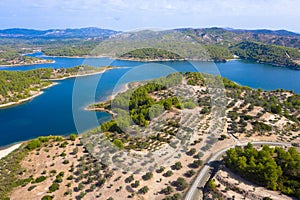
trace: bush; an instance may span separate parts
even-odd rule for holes
[[[63,163],[63,164],[67,165],[65,164],[69,164],[69,161],[68,160],[64,160]]]
[[[181,162],[176,162],[172,167],[172,169],[179,170],[183,167],[182,166]]]
[[[36,139],[35,140],[31,140],[26,146],[25,148],[29,150],[32,150],[37,148],[41,146],[41,144],[40,140]]]
[[[149,190],[148,186],[146,186],[142,187],[139,191],[139,193],[144,194],[146,194]]]
[[[134,179],[133,175],[131,175],[125,179],[126,184],[127,183],[131,183]]]
[[[118,139],[115,139],[113,142],[114,145],[121,149],[125,148],[124,147],[124,145],[122,141]]]
[[[193,168],[198,168],[202,165],[203,161],[199,160],[194,160],[193,163],[192,163],[189,165]]]
[[[41,200],[51,200],[55,197],[48,195],[44,196],[43,196]]]
[[[130,185],[134,188],[135,188],[139,187],[140,183],[137,179],[135,182]]]
[[[50,193],[54,192],[59,189],[59,184],[55,182],[49,187],[49,191]]]
[[[186,182],[184,178],[180,177],[172,184],[177,187],[175,188],[180,191],[181,191],[187,188],[188,187],[188,183]]]
[[[77,135],[75,134],[71,134],[70,133],[69,138],[71,141],[75,141],[77,137]]]
[[[46,180],[46,177],[45,176],[41,176],[37,178],[36,178],[34,182],[37,183],[44,182],[42,181]]]
[[[162,189],[160,193],[162,193],[166,195],[168,195],[172,193],[173,191],[172,187],[168,186],[164,189]]]
[[[195,148],[191,148],[187,153],[187,155],[192,156],[196,153],[196,149]]]
[[[155,171],[158,173],[162,173],[165,169],[165,167],[161,166],[160,168]]]
[[[67,146],[68,142],[64,141],[66,142],[61,143],[60,148],[65,148]]]
[[[147,172],[144,176],[143,174],[143,178],[142,176],[143,180],[145,180],[145,181],[150,179],[154,176],[153,175],[151,172]]]
[[[167,171],[167,172],[162,175],[165,177],[169,177],[173,175],[173,172],[170,170]]]
[[[31,186],[26,190],[30,191],[33,190],[36,186],[37,185],[33,185]]]
[[[193,174],[194,176],[196,172],[193,170],[188,170],[185,174],[185,176],[189,178],[193,176]]]

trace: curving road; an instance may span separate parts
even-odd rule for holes
[[[197,196],[197,192],[199,192],[196,188],[204,186],[207,181],[208,177],[211,167],[208,165],[207,164],[220,159],[223,154],[229,149],[234,147],[238,145],[239,146],[245,146],[249,143],[248,142],[246,143],[241,143],[227,147],[213,154],[211,158],[207,161],[207,163],[201,170],[194,181],[190,188],[185,197],[185,200],[195,200],[202,199],[202,195],[200,190],[200,195],[199,193]],[[292,145],[288,143],[278,142],[269,142],[260,141],[256,142],[251,142],[252,144],[256,146],[259,145],[263,145],[282,146],[290,146]]]

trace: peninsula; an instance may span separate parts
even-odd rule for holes
[[[33,70],[23,71],[10,71],[0,70],[0,81],[1,85],[5,85],[5,87],[1,87],[0,92],[0,108],[8,107],[22,103],[30,100],[42,94],[44,90],[57,84],[53,81],[61,80],[69,78],[74,78],[82,76],[94,75],[95,74],[104,73],[105,71],[114,68],[109,66],[105,67],[93,67],[84,65],[71,68],[61,68],[57,69],[49,68],[42,68]]]

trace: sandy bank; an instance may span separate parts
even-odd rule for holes
[[[0,151],[0,159],[1,159],[9,154],[18,148],[23,144],[21,143],[17,143],[19,144],[16,144],[5,149],[1,150]]]

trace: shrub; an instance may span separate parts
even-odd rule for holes
[[[67,165],[65,164],[69,164],[69,161],[68,160],[64,160],[63,163],[63,164]]]
[[[124,146],[123,142],[119,139],[115,139],[113,142],[114,145],[121,149],[125,148],[124,147]]]
[[[37,183],[44,182],[42,181],[46,180],[46,177],[45,176],[41,176],[37,178],[36,178],[34,182]]]
[[[176,162],[172,167],[173,169],[178,170],[182,168],[182,166],[181,162]]]
[[[139,193],[144,194],[146,194],[149,190],[148,186],[146,186],[142,187],[139,191]]]
[[[161,166],[160,168],[155,171],[158,173],[162,173],[165,169],[165,167]]]
[[[191,148],[187,153],[187,155],[192,156],[196,153],[196,149],[195,148]]]
[[[44,195],[46,196],[43,196],[41,200],[51,200],[55,197],[48,195]]]
[[[188,178],[193,176],[193,174],[194,176],[196,172],[193,170],[188,170],[185,174],[186,178],[187,176]]]
[[[162,194],[168,195],[172,193],[173,191],[172,187],[168,186],[166,188],[162,189],[160,193],[164,193]]]
[[[30,191],[33,190],[36,186],[37,185],[33,185],[31,186],[26,190]]]
[[[145,181],[150,179],[154,176],[153,175],[151,172],[147,172],[144,176],[143,174],[143,178],[142,176],[143,180],[145,180]]]
[[[140,183],[137,179],[135,182],[130,185],[134,188],[135,188],[139,187]]]
[[[54,192],[59,189],[59,184],[55,182],[49,187],[49,191],[50,193]]]
[[[184,178],[180,177],[174,182],[173,181],[173,185],[177,187],[175,188],[180,191],[181,191],[187,188],[188,187],[188,183],[186,182]]]
[[[40,140],[36,139],[35,140],[31,140],[26,146],[25,148],[29,150],[32,150],[41,146],[41,144]]]
[[[69,138],[71,141],[75,141],[77,137],[77,135],[75,134],[71,134],[70,133]]]
[[[127,183],[131,183],[134,179],[133,175],[131,175],[125,179],[126,184]]]
[[[169,177],[173,175],[173,172],[170,170],[167,171],[167,172],[162,175],[165,177]]]

